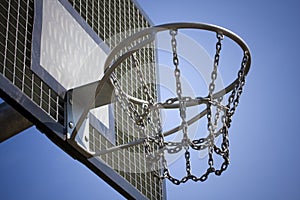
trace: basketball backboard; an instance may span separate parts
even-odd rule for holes
[[[95,0],[91,1],[79,0],[61,0],[21,1],[13,0],[0,3],[0,50],[0,97],[33,122],[40,131],[44,133],[67,153],[84,164],[127,198],[142,199],[165,199],[165,182],[154,177],[146,169],[145,158],[141,152],[144,147],[138,146],[128,150],[122,150],[101,156],[92,155],[103,148],[113,147],[123,142],[130,142],[135,135],[120,136],[123,131],[134,131],[132,127],[127,123],[125,114],[111,103],[112,87],[109,82],[101,82],[101,96],[95,99],[95,94],[99,92],[99,82],[105,74],[104,63],[111,49],[130,34],[143,28],[149,27],[153,24],[134,0],[118,1],[107,1]],[[141,55],[141,58],[150,62],[154,62],[154,51]],[[154,79],[156,70],[154,68],[148,71],[148,79]]]

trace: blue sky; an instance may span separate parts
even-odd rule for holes
[[[295,0],[277,1],[232,1],[206,1],[192,0],[188,1],[169,0],[159,1],[137,0],[153,22],[157,24],[181,21],[202,22],[214,24],[228,28],[242,37],[247,43],[251,50],[252,56],[252,63],[251,68],[240,104],[234,117],[230,133],[231,164],[226,172],[220,177],[210,177],[206,183],[188,183],[177,187],[167,183],[167,191],[168,199],[199,198],[215,200],[222,199],[241,199],[245,200],[260,199],[300,199],[300,176],[298,172],[300,167],[300,134],[297,127],[299,110],[298,102],[299,96],[299,79],[300,69],[298,58],[300,42],[299,38],[300,34],[300,2]],[[10,140],[0,144],[0,156],[1,160],[0,169],[0,199],[123,199],[120,195],[109,186],[80,163],[74,160],[53,144],[35,128],[31,128],[18,135]]]

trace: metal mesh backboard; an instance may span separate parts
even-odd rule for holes
[[[107,148],[127,143],[140,137],[129,117],[117,103],[110,103],[102,99],[102,105],[84,112],[87,97],[92,97],[96,86],[105,73],[104,63],[110,51],[122,40],[138,30],[151,26],[151,22],[135,1],[131,0],[68,0],[43,0],[38,1],[30,0],[10,0],[1,2],[0,9],[0,96],[31,121],[54,142],[62,148],[69,154],[82,162],[126,197],[140,199],[165,199],[164,182],[152,176],[151,172],[147,171],[143,145],[138,145],[127,149],[119,150],[99,156],[93,156],[94,153]],[[144,98],[137,82],[137,74],[130,70],[132,62],[128,60],[117,69],[116,74],[122,81],[123,88],[128,94],[139,93],[142,100]],[[141,63],[155,63],[155,52],[151,50],[137,52],[137,56]],[[146,81],[155,82],[156,76],[156,65],[152,65],[142,68]],[[157,98],[155,84],[151,88],[152,95]],[[120,78],[126,74],[126,78]],[[110,97],[111,93],[106,96]]]

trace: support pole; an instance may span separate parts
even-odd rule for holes
[[[6,140],[23,131],[32,126],[33,124],[29,121],[22,115],[9,105],[4,102],[0,104],[0,143]]]

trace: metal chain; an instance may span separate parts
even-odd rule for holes
[[[228,99],[227,109],[227,124],[228,128],[230,127],[231,119],[231,118],[234,114],[237,107],[238,106],[240,97],[243,91],[243,88],[245,84],[245,70],[249,57],[248,52],[244,52],[244,55],[242,60],[241,67],[238,73],[238,82],[232,91],[232,92]]]
[[[159,117],[159,113],[158,109],[154,109],[154,111],[152,117],[154,119],[152,122],[150,115],[149,116],[150,110],[150,108],[153,107],[154,103],[154,99],[150,93],[149,87],[147,85],[143,74],[141,70],[140,63],[136,55],[136,53],[135,52],[132,56],[133,65],[135,68],[140,82],[142,86],[142,90],[143,92],[146,96],[148,104],[145,104],[142,106],[143,110],[143,114],[142,114],[144,121],[145,119],[147,123],[150,124],[156,135],[157,134],[161,131],[161,126]]]
[[[181,120],[181,125],[183,134],[182,143],[182,144],[175,147],[175,152],[179,151],[183,147],[185,148],[186,152],[185,151],[186,168],[186,177],[185,177],[179,182],[185,182],[187,181],[187,177],[191,176],[190,158],[190,154],[188,150],[190,143],[188,136],[188,124],[186,120],[186,102],[184,98],[182,98],[182,90],[180,77],[181,73],[179,67],[179,60],[177,54],[177,39],[176,41],[177,30],[170,30],[170,34],[172,38],[171,41],[172,50],[173,54],[173,62],[175,69],[174,68],[174,73],[176,81],[176,91],[179,103],[179,108]]]
[[[238,82],[229,97],[227,107],[226,113],[222,116],[222,123],[223,125],[222,130],[223,140],[221,145],[221,149],[215,146],[214,149],[215,152],[223,157],[224,161],[222,164],[220,169],[215,172],[216,175],[221,175],[223,171],[225,171],[227,168],[229,164],[229,145],[228,130],[229,126],[230,128],[231,118],[235,112],[236,108],[238,105],[240,96],[241,96],[243,89],[244,84],[245,86],[245,70],[248,60],[249,57],[247,52],[245,52],[242,60],[241,67],[238,73]]]
[[[143,107],[143,116],[147,118],[146,123],[149,124],[152,129],[157,137],[155,138],[157,139],[151,138],[150,139],[149,134],[146,134],[146,138],[143,143],[145,150],[147,166],[150,167],[151,170],[155,167],[154,164],[161,160],[162,160],[164,148],[164,138],[162,134],[162,129],[159,111],[158,107],[154,107],[154,98],[152,96],[144,78],[144,76],[141,70],[140,63],[137,57],[135,52],[132,57],[133,64],[137,72],[137,74],[142,86],[143,92],[146,96],[148,104],[144,104]],[[153,145],[157,144],[158,146],[158,152],[154,152],[157,150],[152,147],[150,143],[151,141]],[[153,108],[152,116],[151,118],[149,114],[150,112],[150,107]]]
[[[110,77],[115,89],[115,94],[117,102],[121,105],[122,108],[127,114],[135,123],[139,129],[144,126],[143,120],[141,116],[135,107],[132,102],[130,102],[127,96],[123,90],[122,89],[117,78],[115,73],[112,73]]]
[[[170,30],[170,34],[172,38],[171,40],[171,44],[173,56],[173,62],[175,69],[174,68],[174,73],[176,81],[176,91],[179,103],[179,108],[181,120],[182,121],[181,123],[183,134],[182,143],[183,141],[183,146],[186,148],[188,148],[189,143],[187,134],[188,124],[186,120],[186,102],[184,98],[182,98],[182,92],[180,76],[181,74],[179,67],[179,61],[177,53],[177,41],[176,39],[177,31],[175,28],[174,30]]]
[[[134,121],[136,126],[142,135],[146,137],[143,144],[146,154],[147,161],[152,163],[155,159],[157,163],[158,158],[153,155],[153,149],[150,143],[151,139],[146,132],[145,126],[152,121],[149,115],[149,105],[154,105],[154,98],[151,96],[150,91],[147,85],[140,67],[140,63],[137,58],[135,53],[132,57],[133,66],[135,67],[138,77],[143,89],[143,93],[146,95],[148,104],[144,104],[142,107],[143,112],[141,115],[138,110],[130,100],[121,87],[115,73],[112,73],[110,79],[114,86],[115,90],[115,94],[117,102],[121,105],[122,109],[126,112],[129,117]],[[158,109],[153,112],[154,117],[154,121],[155,122],[151,123],[154,128],[155,133],[161,132],[161,127]]]
[[[143,91],[144,95],[145,94],[150,105],[153,105],[154,103],[154,99],[150,93],[150,91],[146,83],[143,73],[141,72],[140,63],[138,59],[137,58],[136,53],[135,52],[132,56],[132,58],[133,64],[136,69],[137,74],[140,82],[141,82]]]
[[[117,78],[116,74],[113,72],[110,77],[115,89],[116,100],[118,101],[125,112],[135,121],[136,125],[144,127],[146,121],[150,121],[148,116],[149,112],[149,107],[153,105],[154,103],[154,99],[150,93],[150,91],[147,85],[142,72],[141,73],[140,63],[137,57],[135,52],[132,56],[132,61],[137,73],[140,82],[142,86],[143,92],[147,98],[147,102],[149,103],[142,106],[143,112],[144,113],[140,114],[139,113],[132,102],[131,102],[126,94],[122,89]],[[146,117],[148,119],[145,121]]]
[[[222,46],[221,40],[222,41],[224,37],[221,33],[217,33],[217,38],[218,40],[216,44],[216,52],[214,58],[213,70],[211,74],[211,83],[209,85],[209,97],[213,98],[212,97],[213,93],[215,89],[215,81],[217,78],[218,64],[219,66],[220,53]]]
[[[155,103],[154,99],[150,93],[149,87],[147,86],[143,73],[142,73],[139,60],[138,61],[137,57],[135,52],[132,57],[134,65],[135,69],[136,67],[137,74],[139,77],[139,81],[141,82],[143,89],[143,93],[146,95],[148,104],[143,105],[144,115],[148,115],[150,112],[150,108],[153,108]],[[155,129],[155,133],[159,133],[161,130],[161,125],[159,116],[159,112],[158,108],[154,108],[153,116],[154,122],[152,122],[153,127],[155,124],[154,131]],[[152,118],[148,117],[148,121],[150,124],[151,119]]]
[[[207,179],[207,177],[210,173],[215,172],[213,155],[214,151],[214,139],[215,141],[214,133],[216,129],[217,125],[217,121],[219,116],[219,109],[217,106],[217,111],[214,117],[215,119],[213,124],[212,119],[212,107],[211,103],[207,103],[207,122],[208,120],[207,128],[209,132],[209,136],[210,140],[208,148],[208,163],[209,167],[205,175],[204,175],[200,178]],[[216,52],[214,58],[213,70],[211,74],[211,82],[209,85],[209,99],[213,101],[213,93],[215,89],[215,82],[217,78],[218,68],[220,56],[220,52],[222,47],[222,43],[221,42],[223,39],[223,35],[219,33],[217,33],[217,38],[218,40],[216,44]],[[219,105],[221,100],[219,97],[217,102]]]

